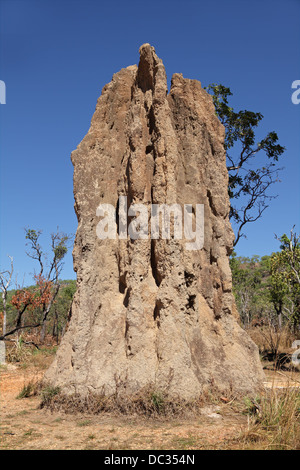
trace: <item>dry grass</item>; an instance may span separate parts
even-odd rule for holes
[[[271,326],[264,326],[259,328],[252,328],[246,331],[251,337],[258,347],[261,353],[267,352],[272,353],[272,352],[285,353],[290,350],[291,346],[293,342],[296,338],[291,332],[289,328],[285,327],[279,330]]]
[[[103,413],[115,414],[113,415],[141,416],[145,418],[166,419],[177,417],[185,418],[198,416],[201,409],[205,403],[219,403],[221,394],[215,390],[209,390],[197,399],[188,401],[187,400],[171,398],[166,392],[158,391],[151,385],[144,388],[132,395],[127,395],[118,391],[110,396],[103,394],[93,394],[91,393],[86,396],[81,396],[76,394],[68,395],[61,393],[58,387],[54,388],[48,385],[43,388],[41,394],[41,408],[46,408],[52,411],[63,411],[69,414],[76,413],[98,414]]]
[[[247,404],[247,411],[249,418],[248,427],[243,433],[241,437],[244,448],[251,449],[292,450],[300,450],[300,392],[299,388],[288,387],[284,389],[271,389],[266,395],[255,400],[248,400]]]
[[[291,332],[289,328],[285,327],[279,330],[271,326],[264,326],[260,328],[252,328],[246,331],[258,347],[262,358],[271,362],[273,361],[275,368],[300,371],[300,367],[298,365],[294,365],[291,361],[291,356],[295,350],[291,348],[296,336]]]
[[[113,450],[148,449],[213,449],[217,450],[272,449],[299,449],[299,389],[276,389],[277,379],[282,376],[269,371],[269,377],[276,376],[275,386],[259,397],[246,399],[221,397],[212,391],[205,397],[212,405],[198,401],[185,408],[182,404],[169,403],[166,396],[156,396],[152,388],[131,402],[118,397],[119,402],[107,400],[104,409],[112,412],[103,412],[103,402],[97,397],[90,396],[88,400],[70,402],[70,397],[64,402],[66,413],[61,411],[60,401],[63,397],[58,388],[44,387],[37,396],[34,386],[41,377],[34,368],[29,368],[25,371],[19,366],[15,366],[2,373],[1,382],[1,404],[0,449],[109,449]],[[43,399],[51,403],[52,409],[40,409],[41,394]],[[298,379],[299,374],[295,373],[294,380]],[[286,381],[282,381],[282,386],[286,386]]]
[[[41,370],[46,370],[52,362],[58,346],[42,346],[38,349],[33,345],[25,343],[21,341],[15,341],[13,342],[8,342],[6,349],[6,358],[7,364],[16,364],[23,369],[27,369],[29,367],[34,367]]]
[[[106,397],[92,394],[83,398],[79,395],[67,396],[62,394],[58,388],[54,389],[49,387],[43,391],[41,408],[46,408],[55,413],[63,411],[68,415],[80,414],[82,418],[95,415],[124,416],[128,418],[142,418],[157,423],[161,422],[170,423],[175,421],[186,422],[201,418],[205,408],[209,408],[208,404],[214,404],[211,408],[220,409],[220,420],[231,418],[237,419],[247,415],[248,421],[243,428],[242,433],[237,430],[236,437],[224,439],[222,443],[222,449],[246,450],[267,449],[300,449],[300,389],[292,386],[284,389],[278,389],[274,387],[258,397],[239,397],[229,398],[221,396],[215,389],[193,401],[174,400],[150,387],[143,389],[138,393],[129,397],[123,395]],[[220,443],[206,445],[205,448],[220,449]],[[201,444],[197,441],[197,447],[202,448]]]
[[[16,398],[19,399],[28,398],[32,396],[36,396],[39,392],[40,388],[40,383],[33,380],[31,380],[25,384],[19,393]]]
[[[64,396],[59,389],[39,384],[44,370],[48,367],[54,356],[55,348],[47,347],[39,350],[24,345],[23,363],[21,356],[17,356],[17,361],[4,367],[1,376],[2,438],[1,448],[36,449],[58,448],[75,449],[93,448],[98,449],[226,449],[244,450],[273,449],[300,449],[300,389],[295,387],[299,380],[299,373],[270,370],[270,361],[267,372],[270,388],[274,377],[273,387],[260,396],[244,398],[233,397],[230,392],[221,395],[213,386],[200,398],[191,402],[171,399],[166,391],[158,391],[152,385],[129,397],[123,394],[122,384],[118,383],[115,394],[108,396],[91,394],[84,398],[77,396]],[[282,335],[279,351],[285,353],[285,340],[290,347],[288,336]],[[211,413],[205,413],[205,408],[215,410],[210,418]],[[265,339],[262,334],[260,341],[263,348]]]

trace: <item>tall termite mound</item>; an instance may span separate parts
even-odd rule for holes
[[[44,379],[60,388],[64,393],[84,395],[88,393],[112,394],[121,383],[123,393],[132,394],[148,385],[167,392],[171,396],[187,399],[196,397],[212,384],[222,390],[229,389],[242,393],[257,390],[262,384],[263,376],[257,348],[236,320],[229,260],[234,237],[229,218],[228,178],[224,145],[224,128],[217,118],[211,98],[198,81],[183,78],[181,74],[173,75],[169,94],[164,65],[150,45],[145,43],[140,49],[140,64],[120,70],[102,90],[88,133],[73,153],[75,210],[78,218],[78,226],[73,254],[78,287],[73,302],[71,320],[56,357]],[[127,196],[128,207],[138,203],[150,209],[154,205],[192,205],[194,213],[197,204],[204,208],[204,243],[202,249],[188,249],[184,232],[182,238],[150,238],[133,239],[129,236],[103,239],[98,237],[96,228],[101,219],[97,210],[100,204],[112,204],[118,217],[119,196]]]

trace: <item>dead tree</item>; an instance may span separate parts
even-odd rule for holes
[[[16,309],[17,313],[14,326],[8,331],[3,332],[0,340],[6,339],[9,336],[23,329],[31,329],[41,327],[40,339],[42,343],[45,338],[47,320],[52,306],[56,298],[60,288],[59,278],[63,265],[63,261],[68,249],[67,243],[71,240],[71,236],[58,232],[51,234],[51,245],[52,257],[50,264],[46,265],[46,258],[39,241],[40,236],[42,232],[30,229],[25,229],[25,235],[29,249],[26,253],[29,257],[37,261],[39,265],[39,272],[35,274],[36,286],[35,290],[31,291],[25,288],[19,289],[12,299],[12,303]],[[25,322],[25,314],[28,310],[36,308],[40,310],[39,320],[32,322]]]
[[[7,319],[7,297],[8,289],[11,283],[13,272],[14,267],[13,264],[13,257],[12,257],[8,255],[9,259],[10,259],[11,265],[10,270],[6,270],[2,272],[0,272],[0,287],[2,292],[3,310],[3,319],[2,334],[4,337],[6,333]]]

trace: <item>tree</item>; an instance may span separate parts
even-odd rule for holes
[[[0,340],[4,339],[20,330],[41,327],[41,342],[45,339],[46,324],[50,310],[56,298],[60,288],[59,276],[63,266],[63,261],[68,249],[67,244],[71,237],[58,231],[55,233],[51,234],[51,245],[52,257],[49,264],[46,263],[46,258],[39,241],[42,232],[31,229],[25,229],[25,237],[29,248],[27,255],[38,262],[39,266],[39,272],[34,275],[35,285],[33,288],[19,288],[12,297],[11,302],[16,311],[14,323],[11,328],[0,336]]]
[[[59,335],[63,336],[71,316],[71,307],[74,294],[76,290],[76,280],[66,280],[61,282],[60,289],[55,302],[52,306],[49,317],[49,323],[52,322],[52,335],[54,339],[55,337],[58,344],[59,339]]]
[[[13,266],[13,257],[12,257],[8,255],[9,259],[10,259],[11,265],[10,270],[6,270],[2,272],[0,272],[0,287],[2,292],[3,314],[2,335],[6,335],[7,314],[7,297],[8,289],[11,283],[13,272],[14,267]]]
[[[295,330],[300,321],[300,235],[295,234],[293,226],[289,237],[285,234],[280,237],[276,237],[280,242],[280,252],[273,253],[271,259],[271,298],[275,309],[279,319],[279,327],[281,327],[283,313],[293,324]]]
[[[53,257],[49,267],[48,272],[43,279],[44,265],[43,252],[41,247],[39,244],[39,238],[42,232],[28,229],[26,231],[26,237],[30,250],[27,252],[28,256],[38,261],[40,266],[40,271],[39,276],[44,282],[45,287],[51,283],[52,283],[52,295],[46,301],[42,303],[42,308],[43,312],[41,330],[41,341],[44,341],[46,330],[46,322],[52,305],[58,293],[60,287],[59,280],[59,275],[63,266],[63,259],[67,252],[67,248],[66,244],[69,238],[67,235],[57,232],[51,235],[51,248],[53,255]],[[46,293],[42,290],[41,294],[43,295]]]
[[[260,258],[255,255],[250,258],[246,257],[237,257],[235,252],[233,252],[230,259],[230,264],[232,272],[233,282],[233,290],[235,297],[238,310],[244,327],[248,329],[254,321],[259,321],[263,320],[264,315],[269,309],[270,305],[268,295],[268,285],[266,280],[268,275],[268,258],[267,256]]]
[[[260,141],[256,142],[255,131],[263,118],[263,114],[245,110],[236,112],[229,106],[228,99],[232,94],[229,88],[222,85],[210,84],[206,89],[212,96],[217,115],[225,128],[225,146],[227,162],[227,167],[229,174],[229,194],[231,201],[230,217],[236,229],[235,246],[241,237],[245,237],[243,231],[246,224],[257,221],[268,207],[268,202],[276,196],[268,194],[268,188],[278,181],[278,173],[282,168],[277,168],[277,163],[285,148],[278,144],[278,137],[276,132],[271,132]],[[264,161],[258,165],[257,154],[264,157]]]

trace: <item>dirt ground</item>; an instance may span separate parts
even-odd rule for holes
[[[201,415],[189,420],[176,419],[168,420],[141,419],[141,417],[134,417],[114,416],[106,414],[100,415],[72,415],[61,412],[52,412],[39,408],[40,398],[36,396],[21,399],[16,398],[25,385],[32,381],[37,381],[41,379],[44,371],[32,366],[24,368],[8,364],[0,369],[0,450],[14,450],[19,449],[38,450],[79,449],[134,450],[144,449],[155,450],[173,449],[180,450],[209,449],[239,449],[244,447],[241,437],[248,425],[248,417],[237,410],[234,403],[224,403],[216,405],[208,405],[203,408]],[[266,387],[285,387],[288,375],[266,371],[267,378]],[[300,382],[295,382],[294,386],[299,386]]]

